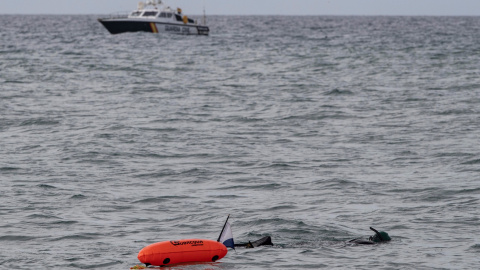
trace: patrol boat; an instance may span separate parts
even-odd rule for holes
[[[209,28],[206,24],[205,15],[204,15],[202,24],[199,24],[197,20],[192,19],[182,14],[182,9],[173,10],[168,6],[164,5],[161,0],[148,0],[145,2],[139,2],[137,10],[132,11],[130,14],[126,15],[112,16],[108,18],[99,18],[98,21],[112,34],[118,34],[128,32],[142,32],[140,31],[156,33],[172,33],[190,35],[209,35]]]

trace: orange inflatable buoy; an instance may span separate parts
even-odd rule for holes
[[[214,262],[224,257],[227,253],[227,248],[222,243],[210,240],[198,239],[185,239],[187,240],[170,241],[166,241],[153,244],[147,246],[140,251],[137,258],[144,264],[158,266],[190,262]]]

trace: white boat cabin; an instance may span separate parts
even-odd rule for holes
[[[184,15],[182,15],[182,10],[178,7],[176,12],[169,7],[164,7],[162,11],[157,8],[157,4],[162,6],[162,1],[160,0],[158,2],[154,0],[150,0],[145,3],[139,1],[138,9],[131,12],[128,16],[128,18],[137,19],[155,19],[163,21],[173,21],[187,24],[198,24],[195,20],[191,19]],[[149,6],[153,6],[153,8],[145,8],[145,5]]]

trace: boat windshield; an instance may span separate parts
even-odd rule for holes
[[[143,15],[143,17],[156,16],[157,16],[158,12],[154,11],[145,11]]]
[[[166,12],[161,12],[159,16],[159,17],[164,18],[170,18],[174,15],[172,13]]]
[[[131,13],[130,16],[135,17],[136,17],[140,16],[142,12],[140,11],[135,11]]]

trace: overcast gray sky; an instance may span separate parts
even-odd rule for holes
[[[182,7],[185,14],[202,14],[204,2],[205,4],[207,15],[329,15],[457,15],[480,16],[480,0],[163,0],[172,7]],[[0,0],[0,14],[107,14],[135,9],[139,0]]]

